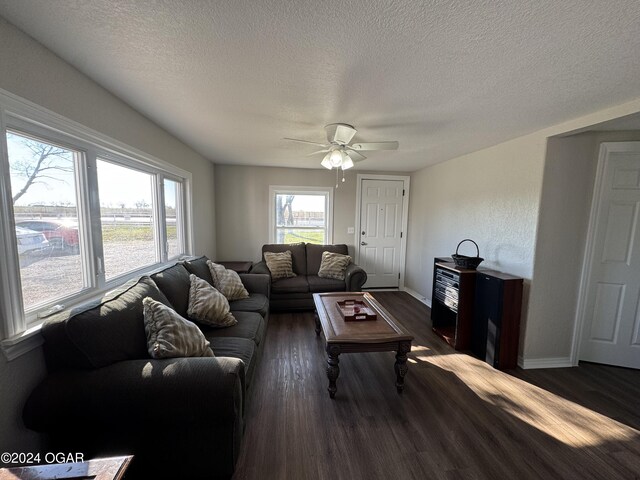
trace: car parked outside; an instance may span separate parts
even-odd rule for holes
[[[70,249],[77,250],[79,245],[79,238],[77,222],[70,221],[50,220],[23,220],[16,222],[16,225],[24,228],[43,233],[53,248],[64,249]]]
[[[18,252],[21,256],[31,252],[41,251],[49,248],[50,244],[43,233],[17,226],[15,228]]]

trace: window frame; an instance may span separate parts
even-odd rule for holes
[[[325,223],[325,244],[333,244],[333,203],[334,187],[310,186],[291,186],[269,185],[269,199],[268,203],[269,207],[269,242],[275,245],[277,238],[277,231],[285,227],[278,227],[276,224],[276,216],[275,212],[276,200],[276,195],[280,194],[319,195],[325,196],[325,209],[326,214]],[[318,230],[318,227],[294,227],[298,229]]]
[[[129,280],[172,263],[181,256],[192,255],[193,249],[192,197],[192,174],[180,168],[0,89],[0,253],[6,258],[0,265],[0,345],[9,361],[42,342],[37,332],[46,317],[60,310],[59,304],[65,309],[99,296]],[[82,229],[80,253],[83,269],[83,290],[24,310],[19,257],[15,240],[15,221],[11,191],[11,179],[6,135],[7,130],[79,152],[74,161],[78,225]],[[157,262],[123,274],[105,281],[104,270],[101,266],[103,255],[96,163],[97,158],[152,175],[154,179],[154,209],[156,234],[162,231],[156,238]],[[182,224],[179,235],[183,252],[169,259],[162,240],[166,234],[166,221],[163,189],[157,187],[163,184],[165,178],[178,182],[180,192],[178,201]]]

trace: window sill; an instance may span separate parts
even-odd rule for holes
[[[37,325],[27,330],[22,333],[0,341],[0,346],[7,360],[11,361],[39,347],[43,344],[43,339],[40,333],[41,325]]]

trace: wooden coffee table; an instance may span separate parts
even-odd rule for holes
[[[316,310],[316,335],[320,334],[321,329],[324,334],[328,359],[327,375],[329,380],[329,385],[328,389],[330,397],[334,398],[337,390],[336,381],[339,375],[339,354],[344,353],[396,351],[396,359],[395,366],[397,391],[401,393],[404,387],[404,380],[407,370],[407,354],[411,349],[412,336],[405,330],[389,312],[385,309],[368,293],[362,293],[338,292],[313,294]],[[370,307],[377,315],[376,320],[351,321],[345,321],[338,308],[337,301],[351,300],[362,301]]]

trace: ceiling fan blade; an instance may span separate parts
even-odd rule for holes
[[[355,143],[349,147],[355,150],[362,151],[385,150],[397,150],[399,147],[399,142],[395,141],[391,141],[387,142],[383,142],[363,143]]]
[[[357,131],[353,126],[347,124],[339,123],[331,124],[325,126],[329,143],[341,145],[347,145],[353,138]]]
[[[309,154],[307,154],[307,156],[311,156],[315,155],[319,153],[326,153],[330,151],[330,149],[324,149],[326,150],[321,150],[313,152]]]
[[[298,139],[290,138],[286,138],[286,137],[282,139],[285,140],[292,141],[296,142],[314,145],[326,148],[327,147],[329,147],[329,145],[324,144],[316,142],[314,142]]]
[[[347,147],[349,151],[347,153],[351,159],[355,162],[358,162],[366,159],[368,157],[366,157],[360,153],[352,149]]]

